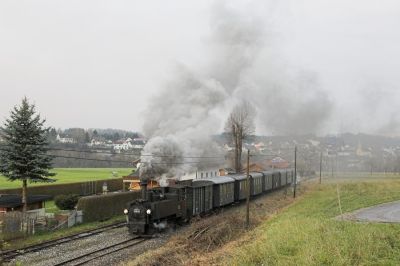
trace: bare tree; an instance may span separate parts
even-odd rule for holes
[[[244,101],[239,104],[235,106],[229,116],[225,126],[225,131],[229,133],[231,138],[234,145],[234,167],[237,172],[241,172],[242,168],[241,158],[243,145],[243,140],[247,137],[251,135],[255,132],[255,126],[254,122],[255,114],[255,109],[248,101]]]

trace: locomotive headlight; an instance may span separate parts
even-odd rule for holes
[[[127,215],[129,211],[127,210],[129,209],[124,209],[124,211],[123,211],[125,215]]]
[[[151,214],[151,210],[149,209],[148,208],[146,212],[149,216]]]

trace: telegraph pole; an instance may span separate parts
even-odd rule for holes
[[[320,177],[319,182],[321,185],[322,181],[322,152],[321,150],[320,157]]]
[[[249,166],[250,156],[250,151],[248,148],[247,157],[247,182],[246,180],[247,188],[247,192],[246,209],[246,227],[248,230],[249,226],[249,212],[250,194],[250,181],[249,170],[250,164]]]
[[[297,197],[296,196],[297,179],[297,146],[295,146],[294,159],[295,157],[294,164],[294,175],[295,175],[294,179],[294,183],[293,198]]]

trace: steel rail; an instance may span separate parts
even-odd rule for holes
[[[58,245],[77,240],[85,238],[91,236],[99,234],[106,231],[121,227],[126,225],[126,222],[120,222],[116,223],[89,230],[64,237],[59,238],[47,241],[37,244],[28,246],[20,249],[6,250],[0,253],[0,255],[5,263],[19,256],[38,251]]]
[[[55,266],[60,266],[69,264],[80,260],[84,258],[88,258],[80,262],[73,264],[74,266],[83,265],[94,260],[108,255],[119,251],[139,244],[147,240],[147,239],[137,236],[137,237],[132,238],[100,249],[90,252],[84,254],[62,262],[57,264],[52,265]],[[91,256],[97,253],[101,253],[95,256],[91,258]],[[132,243],[131,244],[132,241],[136,241]],[[122,247],[117,247],[120,246],[123,245]]]

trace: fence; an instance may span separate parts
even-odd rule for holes
[[[4,240],[9,240],[23,237],[27,235],[34,234],[35,232],[35,217],[32,217],[28,214],[24,216],[21,212],[13,211],[15,212],[0,213],[0,234]]]
[[[58,221],[53,217],[51,217],[45,213],[45,209],[37,209],[39,210],[28,211],[24,218],[23,212],[15,211],[4,213],[0,213],[0,240],[8,240],[20,238],[24,237],[28,235],[32,235],[36,233],[36,231],[53,231],[62,228],[70,227],[76,224],[82,223],[83,218],[82,215],[82,211],[77,211],[75,210],[69,213],[64,214],[65,219],[62,221]]]

